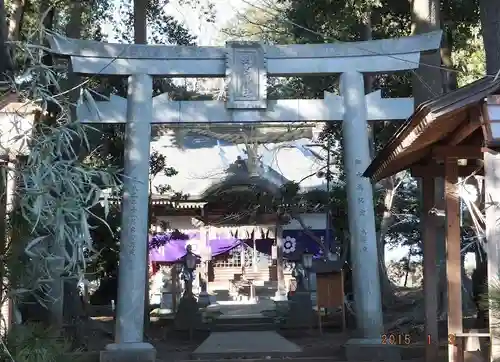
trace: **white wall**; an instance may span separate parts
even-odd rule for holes
[[[188,216],[160,216],[156,218],[169,224],[171,229],[188,230],[194,230],[198,229],[193,222],[194,217]],[[308,214],[300,214],[302,219],[306,226],[314,230],[321,230],[325,229],[326,225],[326,217],[325,213],[313,213]],[[295,230],[302,229],[300,223],[296,220],[292,218],[291,222],[283,227],[284,230]],[[235,230],[238,227],[234,227]]]
[[[195,226],[194,225],[192,221],[194,219],[190,216],[160,216],[156,218],[160,221],[166,222],[170,227],[170,229],[189,230],[196,230],[199,228]]]
[[[193,222],[194,218],[190,216],[160,216],[156,219],[165,222],[169,224],[171,229],[188,230],[197,230],[198,228]],[[326,225],[326,213],[310,213],[308,214],[300,214],[302,219],[306,226],[314,230],[321,230],[325,229]],[[283,226],[283,230],[297,230],[302,229],[300,224],[296,219],[292,219],[289,224]],[[233,227],[231,228],[237,229],[237,227]],[[268,225],[267,227],[273,227]]]

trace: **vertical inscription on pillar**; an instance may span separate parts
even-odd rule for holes
[[[234,109],[265,109],[267,104],[267,76],[265,54],[264,50],[260,43],[256,42],[229,42],[227,45],[226,74],[228,81],[228,98],[227,107]]]
[[[137,222],[138,216],[138,188],[136,184],[136,180],[132,179],[128,181],[131,183],[128,192],[129,211],[128,224],[129,222],[128,229],[129,227],[128,237],[129,239],[127,245],[129,245],[128,249],[130,257],[133,257],[135,254],[135,249],[138,238]]]
[[[362,182],[362,172],[358,169],[362,168],[362,162],[358,157],[355,161],[356,176],[361,178],[357,180],[356,191],[357,195],[358,217],[363,225],[365,223],[364,218],[366,215],[366,208],[364,196],[364,186]],[[360,231],[359,239],[361,244],[363,245],[363,251],[367,251],[368,234],[367,230],[363,228]]]

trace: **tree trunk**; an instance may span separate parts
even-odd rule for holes
[[[134,42],[137,44],[147,44],[147,0],[134,0]]]
[[[395,194],[399,186],[396,182],[396,176],[391,176],[381,182],[385,190],[384,201],[384,209],[377,237],[377,247],[379,262],[379,268],[381,285],[382,299],[384,307],[389,308],[393,305],[396,300],[392,283],[389,278],[385,261],[385,237],[393,221],[392,208]]]
[[[405,267],[405,272],[404,287],[407,287],[408,279],[411,267],[411,259],[412,253],[412,249],[410,246],[410,249],[408,253],[407,259]]]
[[[10,55],[6,44],[7,36],[7,28],[6,21],[7,17],[4,0],[0,0],[0,81],[5,79],[4,75],[7,71],[11,69],[12,65]],[[1,82],[0,85],[1,88]]]
[[[20,40],[20,36],[25,9],[26,4],[26,0],[11,0],[11,7],[12,13],[11,11],[8,27],[8,39],[11,41],[16,41]]]
[[[436,52],[422,53],[419,68],[414,72],[414,76],[412,81],[413,91],[413,95],[415,99],[415,107],[423,102],[441,94],[443,88],[441,70],[441,59],[440,52]],[[412,0],[412,34],[418,34],[438,30],[440,29],[440,0]]]
[[[414,72],[412,83],[416,107],[426,101],[441,94],[443,90],[443,78],[440,67],[441,65],[441,56],[439,51],[421,54],[420,67]],[[423,33],[440,29],[440,0],[412,0],[411,4],[412,18],[412,33],[415,34]],[[441,293],[438,296],[438,301],[441,311],[446,310],[446,282],[444,218],[439,222],[437,228],[437,248],[439,276],[437,290]],[[444,210],[444,183],[443,179],[436,179],[436,193],[435,198],[437,207]]]
[[[482,32],[486,57],[486,67],[487,73],[495,75],[500,69],[500,24],[499,20],[500,16],[500,1],[496,0],[480,0],[480,13],[482,28]]]
[[[71,338],[75,347],[80,346],[84,339],[83,334],[85,330],[79,321],[86,319],[86,314],[85,303],[80,296],[76,280],[67,280],[64,283],[63,295],[64,293],[63,303],[64,307],[63,314],[65,324],[70,327]],[[73,38],[80,39],[83,29],[83,14],[85,7],[85,2],[79,1],[75,1],[70,4],[69,20],[65,30],[68,37]],[[72,72],[69,72],[66,84],[63,85],[63,89],[70,90],[67,96],[70,105],[76,105],[78,100],[80,77]],[[76,108],[72,106],[70,112],[71,119],[76,119]]]
[[[7,239],[7,227],[6,220],[7,204],[6,206],[7,198],[7,182],[8,166],[6,162],[2,161],[2,164],[0,168],[0,255],[5,255]],[[5,29],[6,15],[4,1],[0,0],[0,81],[4,80],[3,75],[8,69],[7,55],[8,51],[5,43],[6,35],[2,29]],[[2,308],[5,301],[4,298],[4,287],[5,265],[3,261],[0,264],[0,317],[7,319],[7,317],[1,315]],[[4,90],[1,83],[0,82],[0,91]]]
[[[453,47],[453,32],[450,24],[453,20],[451,11],[450,0],[443,0],[441,9],[441,20],[442,26],[444,30],[444,36],[442,44],[441,53],[441,57],[443,65],[447,68],[453,69],[452,53]],[[443,71],[443,91],[446,93],[454,90],[458,88],[457,77],[457,73],[453,71]]]

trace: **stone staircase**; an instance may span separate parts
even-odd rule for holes
[[[241,275],[241,268],[221,268],[216,271],[214,281],[209,283],[209,291],[216,293],[224,299],[217,298],[217,300],[245,300],[249,298],[250,294],[249,287],[243,287],[238,291],[234,290],[231,285],[230,280],[233,280],[237,275]],[[259,298],[269,299],[275,295],[277,288],[277,281],[271,281],[270,271],[269,268],[261,268],[255,271],[251,268],[245,272],[245,278],[253,280],[253,284],[255,288],[255,295]],[[285,285],[288,286],[291,278],[290,273],[285,273]]]
[[[241,275],[242,272],[241,268],[220,268],[216,270],[215,275],[214,283],[222,282],[226,282],[230,280],[234,279],[235,275]],[[255,271],[250,267],[245,273],[247,279],[253,279],[257,283],[262,283],[270,280],[270,274],[268,268],[261,268]]]
[[[275,303],[270,300],[262,300],[258,302],[245,301],[247,302],[230,301],[226,302],[218,302],[206,308],[205,312],[207,317],[210,315],[214,316],[210,320],[210,331],[215,332],[246,331],[272,331],[276,329],[275,321],[273,317],[273,312],[275,308]]]
[[[216,271],[214,281],[209,283],[209,290],[215,293],[219,296],[218,301],[221,297],[226,300],[245,300],[250,298],[250,287],[241,283],[240,288],[236,289],[230,281],[239,278],[243,278],[241,275],[241,268],[221,268]],[[262,268],[256,271],[248,270],[245,274],[245,279],[252,279],[254,286],[263,286],[269,279],[269,268]]]
[[[273,318],[260,315],[261,316],[256,315],[254,316],[232,316],[229,318],[225,318],[222,316],[214,320],[211,325],[210,330],[213,332],[220,332],[243,331],[271,331],[277,329]]]

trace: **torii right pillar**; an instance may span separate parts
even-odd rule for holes
[[[360,338],[352,339],[345,344],[346,357],[350,361],[360,361],[373,360],[375,355],[377,361],[399,361],[401,358],[399,349],[388,344],[382,346],[381,339],[384,332],[379,273],[379,262],[378,258],[372,185],[370,179],[363,177],[363,173],[371,162],[368,137],[367,110],[363,75],[355,71],[343,73],[340,78],[340,90],[344,103],[344,120],[342,126],[342,130],[344,142],[344,165],[347,179],[346,181],[350,235],[351,239],[350,245],[354,292],[356,320]]]

